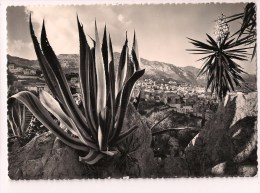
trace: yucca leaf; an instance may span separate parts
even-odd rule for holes
[[[206,33],[206,34],[210,41],[212,46],[216,48],[218,48],[218,45],[212,37]],[[226,37],[227,37],[227,36],[226,35]]]
[[[46,127],[56,136],[63,142],[69,146],[73,148],[78,150],[87,151],[88,147],[83,144],[79,139],[72,137],[62,130],[58,125],[51,117],[48,112],[44,107],[36,96],[31,93],[27,91],[23,91],[14,95],[8,99],[8,102],[12,104],[12,103],[15,99],[18,100],[25,105],[40,122]]]

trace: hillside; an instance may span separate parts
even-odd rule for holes
[[[172,80],[179,82],[184,82],[193,85],[205,85],[206,80],[205,76],[196,77],[200,69],[190,66],[182,67],[178,67],[172,64],[168,63],[146,60],[148,59],[141,58],[141,62],[140,67],[146,69],[145,74],[142,78],[150,78],[154,80],[163,79],[167,81]],[[79,62],[79,55],[75,54],[61,54],[57,56],[62,66],[64,69],[65,73],[74,72],[78,72]],[[40,68],[37,60],[30,60],[17,57],[8,55],[7,57],[8,61],[8,65],[10,64],[14,64],[18,67],[29,68],[34,69],[38,69]],[[256,84],[256,75],[251,75],[245,74],[243,76],[248,83],[252,84]],[[115,52],[114,54],[115,64],[118,65],[120,56],[120,53]]]

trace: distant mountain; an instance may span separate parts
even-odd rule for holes
[[[150,61],[146,59],[141,58],[141,62],[140,67],[146,69],[145,74],[142,78],[150,78],[156,80],[163,79],[167,81],[172,80],[179,82],[184,82],[193,85],[205,85],[206,81],[206,77],[204,76],[197,77],[199,70],[198,68],[191,66],[182,67],[178,67],[172,64],[168,63],[161,62],[155,61]],[[80,62],[79,55],[75,54],[61,54],[57,56],[59,60],[66,73],[71,72],[77,72]],[[17,57],[8,55],[7,57],[8,61],[8,65],[13,64],[20,67],[27,68],[39,69],[40,68],[37,60],[30,60]],[[246,74],[242,76],[246,79],[245,80],[251,83],[256,83],[256,75]],[[120,53],[115,52],[114,54],[115,64],[118,65],[120,56]]]

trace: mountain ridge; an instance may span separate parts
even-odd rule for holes
[[[150,78],[154,80],[159,79],[164,79],[167,81],[172,80],[178,82],[182,82],[187,83],[191,85],[205,85],[206,81],[206,77],[205,75],[198,77],[199,68],[192,66],[179,67],[174,65],[174,64],[156,61],[151,61],[140,57],[141,62],[140,67],[146,69],[145,76],[144,74],[143,78]],[[80,60],[78,54],[61,54],[57,56],[65,72],[66,73],[73,72],[77,72],[79,67]],[[8,64],[6,65],[13,64],[19,67],[33,69],[40,69],[40,67],[37,60],[31,60],[18,57],[9,55],[7,55]],[[120,57],[120,53],[114,52],[114,58],[115,64],[117,69]],[[248,78],[252,81],[255,79],[255,75],[248,74],[244,74],[243,77]]]

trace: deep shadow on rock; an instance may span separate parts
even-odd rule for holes
[[[66,179],[109,178],[120,178],[126,176],[138,178],[141,177],[151,177],[155,167],[155,163],[153,153],[150,147],[152,136],[150,131],[145,124],[143,124],[140,116],[133,106],[129,105],[126,118],[124,124],[124,129],[128,129],[134,125],[138,126],[137,131],[127,140],[122,144],[128,147],[127,152],[122,152],[113,159],[105,158],[99,163],[96,165],[92,166],[79,162],[79,156],[78,152],[64,144],[49,132],[37,136],[24,146],[13,150],[9,152],[9,177],[16,180],[21,179]]]
[[[253,155],[256,149],[257,137],[257,94],[255,93],[246,94],[228,95],[220,105],[217,112],[212,119],[208,121],[198,135],[196,136],[185,150],[186,160],[191,171],[191,175],[196,176],[241,176],[255,175],[257,173],[255,169],[257,164],[256,161],[250,162],[250,164],[245,167],[244,165]]]

